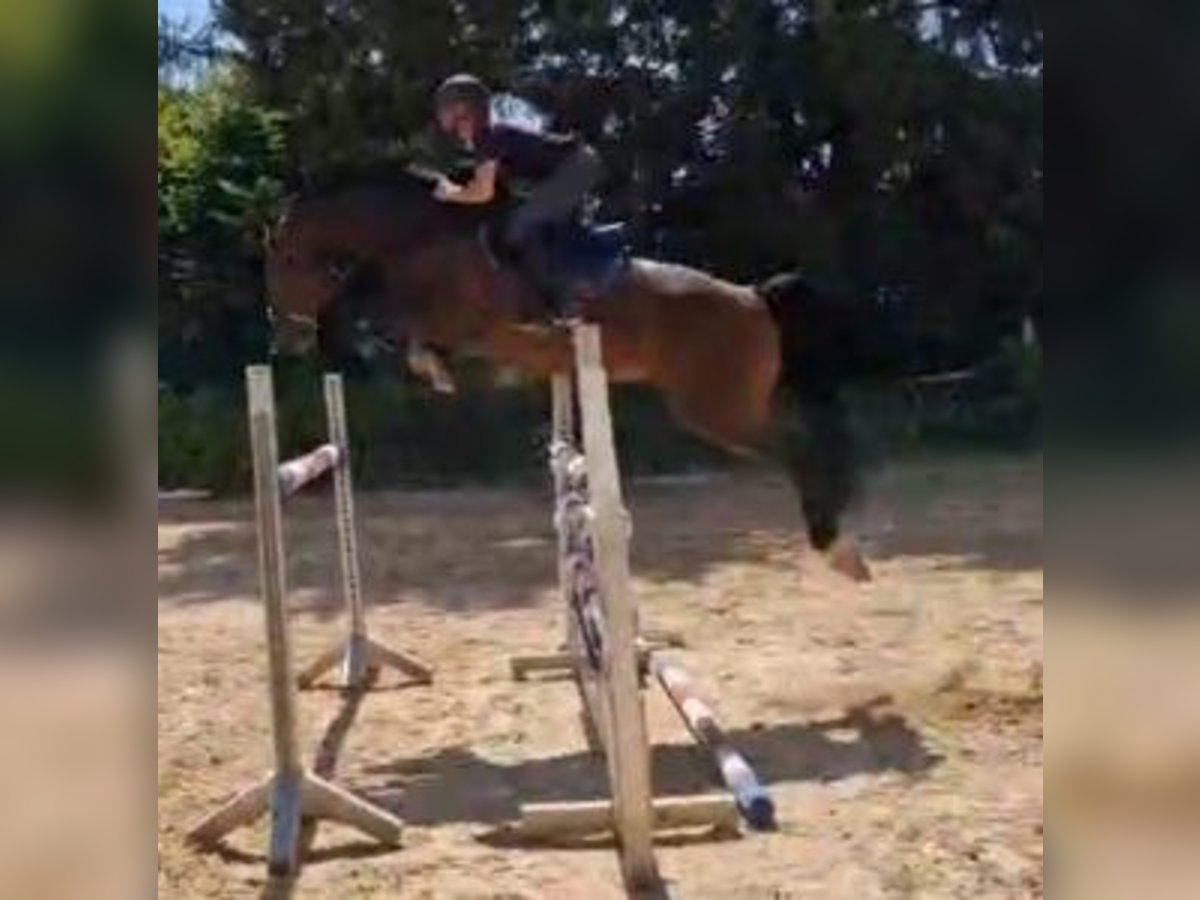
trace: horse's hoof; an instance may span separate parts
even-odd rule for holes
[[[410,371],[422,379],[438,394],[452,395],[457,392],[456,382],[448,367],[437,352],[415,340],[410,342],[407,349],[406,360]]]
[[[869,567],[857,541],[852,537],[843,536],[838,538],[825,552],[826,559],[830,567],[851,580],[861,583],[871,581],[873,577]]]

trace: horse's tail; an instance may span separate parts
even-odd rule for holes
[[[756,288],[767,304],[779,329],[785,380],[790,387],[808,393],[835,390],[848,383],[876,380],[885,381],[920,375],[941,368],[929,360],[929,348],[916,338],[915,329],[901,317],[900,312],[880,305],[819,290],[797,272],[774,276]]]
[[[866,380],[889,380],[913,373],[912,343],[904,338],[903,330],[877,307],[818,290],[800,274],[790,273],[773,277],[755,288],[768,306],[778,328],[782,367],[780,386],[781,399],[791,403],[799,417],[799,431],[786,431],[783,444],[787,467],[799,487],[811,542],[819,549],[826,549],[838,536],[839,520],[858,492],[861,468],[843,395],[846,385]]]

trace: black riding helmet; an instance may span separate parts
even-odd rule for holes
[[[453,103],[465,103],[481,113],[487,109],[491,94],[484,82],[475,76],[467,73],[461,73],[450,76],[439,85],[434,94],[434,105],[438,109]]]

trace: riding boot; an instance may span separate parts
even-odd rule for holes
[[[543,299],[549,318],[555,322],[569,321],[579,318],[579,312],[570,301],[568,290],[555,273],[550,251],[543,235],[531,235],[525,242],[521,250],[522,267]]]

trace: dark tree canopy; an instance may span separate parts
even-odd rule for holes
[[[555,127],[578,131],[599,148],[608,168],[599,215],[630,220],[638,253],[691,264],[731,278],[757,282],[779,271],[801,268],[813,283],[859,302],[897,304],[926,345],[970,362],[1002,355],[1043,316],[1043,29],[1029,0],[388,0],[216,0],[211,28],[159,30],[159,286],[160,375],[185,394],[208,385],[236,385],[241,363],[261,352],[268,332],[262,311],[261,246],[263,231],[286,192],[327,182],[331,171],[372,171],[404,159],[451,165],[430,127],[431,90],[445,76],[466,69],[547,111]],[[1023,410],[1038,393],[1039,363],[1021,369]],[[973,422],[995,420],[996,409],[981,407]]]
[[[895,0],[643,0],[639,2],[572,2],[369,0],[316,4],[294,0],[219,0],[217,22],[238,40],[239,58],[261,103],[287,113],[289,164],[296,179],[338,162],[366,160],[419,148],[428,121],[430,88],[453,70],[473,70],[500,88],[523,94],[552,112],[559,125],[582,131],[600,147],[611,171],[604,197],[606,212],[634,221],[642,250],[715,268],[733,277],[753,278],[798,264],[836,287],[919,303],[929,327],[982,345],[1013,329],[1041,303],[1042,33],[1032,4],[1023,0]]]

